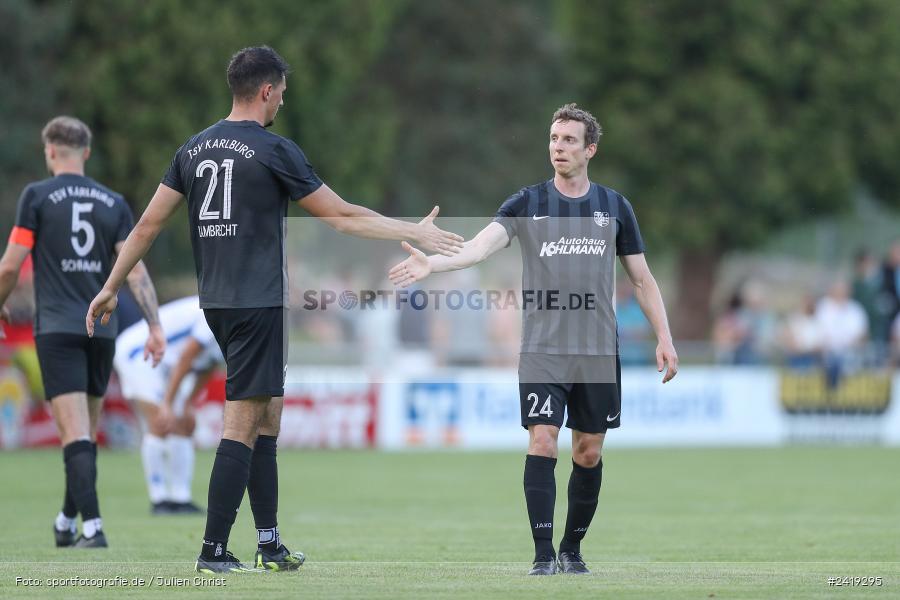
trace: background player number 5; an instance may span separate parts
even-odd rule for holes
[[[92,224],[88,221],[81,218],[82,213],[91,213],[94,207],[93,203],[88,203],[72,202],[72,233],[71,242],[74,250],[79,257],[84,257],[89,254],[92,249],[95,242],[95,232]],[[81,230],[85,232],[85,240],[84,244],[80,244],[78,234]]]

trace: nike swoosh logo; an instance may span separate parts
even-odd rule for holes
[[[544,216],[540,216],[534,215],[533,218],[534,221],[536,221],[544,219],[549,218],[549,215]]]
[[[607,422],[611,422],[615,420],[619,415],[621,413],[616,413],[616,415],[612,416],[613,417],[607,416]]]

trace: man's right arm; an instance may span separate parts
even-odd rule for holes
[[[161,183],[140,219],[125,241],[104,287],[91,303],[86,318],[86,327],[89,335],[93,336],[94,322],[98,317],[102,317],[101,323],[106,325],[117,304],[116,295],[131,271],[147,252],[170,216],[175,212],[183,198],[182,194]]]
[[[391,269],[388,274],[390,279],[396,286],[405,287],[423,279],[433,272],[443,272],[467,268],[483,261],[494,253],[508,245],[510,240],[506,228],[496,222],[492,222],[482,230],[471,240],[464,243],[461,251],[457,254],[449,257],[438,255],[427,256],[421,251],[403,241],[403,248],[409,252],[411,256]]]

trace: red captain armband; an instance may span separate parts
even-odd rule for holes
[[[16,243],[25,246],[30,249],[33,248],[35,239],[34,232],[24,227],[14,226],[10,234],[9,239],[9,243]]]

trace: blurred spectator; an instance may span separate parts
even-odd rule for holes
[[[739,292],[735,292],[729,299],[726,309],[717,319],[714,325],[712,338],[716,363],[734,363],[738,348],[745,344],[748,334],[746,327],[741,318],[741,312],[743,308],[743,303]]]
[[[510,278],[506,278],[495,287],[503,293],[501,309],[488,311],[487,333],[490,347],[486,363],[490,367],[514,367],[518,365],[521,342],[521,326],[522,317],[518,308],[522,293],[519,283]]]
[[[867,249],[863,248],[858,251],[854,260],[854,268],[852,286],[852,298],[861,305],[865,312],[869,323],[869,337],[874,343],[884,345],[888,338],[888,333],[890,322],[890,306],[883,303],[882,282],[882,273],[875,255]]]
[[[393,304],[388,306],[379,301],[372,303],[372,307],[359,311],[358,332],[357,342],[362,352],[362,363],[366,368],[381,373],[392,367],[400,347],[398,319],[399,315],[398,311],[394,309]],[[386,265],[382,272],[373,269],[373,276],[366,285],[369,290],[383,290],[390,289],[390,284],[385,275],[389,267],[396,263],[400,259],[392,259],[390,265]]]
[[[821,325],[816,316],[816,302],[813,296],[805,296],[801,309],[787,316],[782,335],[785,357],[788,366],[797,369],[804,369],[821,364],[823,345],[823,333]]]
[[[634,294],[634,289],[630,281],[626,279],[618,281],[616,289],[616,313],[618,329],[620,361],[623,366],[632,365],[646,364],[654,354],[652,328],[644,315]]]
[[[743,286],[740,293],[735,293],[730,299],[726,312],[722,314],[714,325],[713,342],[717,361],[739,365],[749,365],[760,364],[771,348],[775,331],[775,317],[766,305],[765,291],[760,283],[750,282]]]
[[[412,300],[404,302],[393,301],[392,305],[396,307],[399,303],[398,314],[398,338],[401,344],[408,350],[427,350],[432,343],[433,311],[414,307]],[[408,299],[424,290],[420,285],[414,284],[403,290],[394,290],[396,296],[405,293]]]
[[[485,305],[485,289],[479,289],[478,273],[477,269],[452,271],[439,280],[441,286],[445,291],[454,293],[461,292],[465,298],[469,298],[469,294],[474,292],[476,300],[474,304],[467,301],[457,308],[451,308],[446,296],[439,309],[434,310],[429,306],[428,311],[433,314],[431,344],[438,364],[457,366],[480,366],[487,357],[486,334],[488,326],[488,311]]]
[[[882,297],[883,307],[887,315],[887,324],[890,325],[900,313],[900,240],[897,240],[892,243],[886,260],[882,270]],[[880,339],[888,339],[886,335]]]
[[[854,353],[866,340],[868,329],[868,320],[865,312],[860,304],[851,298],[848,284],[842,278],[832,284],[827,295],[818,304],[816,310],[816,318],[822,329],[823,348],[827,380],[830,387],[836,386],[842,375],[853,363]]]

